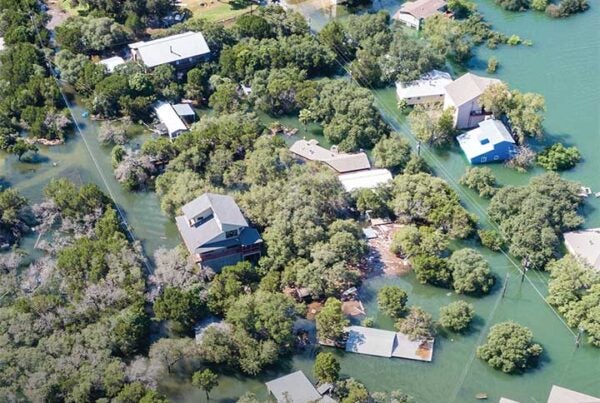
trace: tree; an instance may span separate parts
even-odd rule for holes
[[[525,145],[521,146],[518,146],[516,154],[513,155],[510,160],[506,161],[506,166],[515,169],[520,172],[526,172],[533,164],[536,158],[536,154],[532,149]]]
[[[574,167],[581,157],[580,153],[576,147],[566,147],[561,143],[556,143],[551,146],[547,147],[537,155],[536,162],[542,167],[547,170],[556,171],[560,171],[567,170]]]
[[[235,28],[238,35],[243,38],[246,37],[252,37],[258,39],[265,39],[274,36],[271,26],[267,20],[261,16],[257,15],[247,14],[241,16],[235,20]]]
[[[24,233],[28,230],[27,221],[27,199],[23,197],[14,189],[2,189],[0,186],[0,244],[5,244],[12,245],[18,242]]]
[[[315,316],[318,336],[321,340],[331,340],[335,342],[340,339],[343,334],[345,325],[346,327],[348,323],[342,311],[342,304],[337,298],[328,298],[320,312]]]
[[[442,110],[439,104],[430,105],[422,104],[417,104],[409,114],[409,122],[412,130],[420,141],[435,146],[441,146],[446,145],[452,141],[455,133],[453,118],[453,109],[449,108]]]
[[[435,333],[435,325],[432,316],[421,308],[414,306],[411,307],[407,316],[397,321],[395,326],[398,331],[407,335],[411,341],[432,337]]]
[[[205,369],[202,371],[197,371],[193,374],[192,379],[192,384],[195,386],[200,388],[205,391],[207,400],[210,400],[209,392],[218,385],[218,375],[213,372],[209,369]]]
[[[490,168],[485,167],[481,168],[475,167],[469,167],[460,179],[460,184],[478,192],[481,197],[490,198],[496,193],[496,179]]]
[[[339,377],[340,365],[338,361],[332,353],[327,353],[321,352],[317,354],[314,365],[314,373],[316,378],[320,382],[332,383],[337,381]]]
[[[373,149],[373,154],[375,165],[376,167],[389,169],[395,172],[402,172],[404,168],[410,159],[411,155],[411,148],[409,142],[398,134],[393,133],[389,136],[381,139],[376,143]]]
[[[490,203],[488,210],[491,219],[499,225],[501,234],[508,244],[510,252],[524,261],[529,267],[542,269],[545,265],[555,254],[559,245],[559,234],[579,226],[583,221],[582,217],[577,214],[577,209],[581,202],[581,198],[577,194],[579,190],[579,185],[565,180],[555,173],[546,173],[531,179],[528,186],[507,186],[498,191]]]
[[[568,16],[572,14],[586,11],[589,7],[588,0],[561,0],[558,5],[554,4],[549,4],[546,9],[546,13],[550,16],[554,18],[563,18]]]
[[[239,93],[237,84],[229,80],[226,80],[217,85],[215,90],[209,99],[209,105],[218,113],[231,113],[243,110],[244,104]]]
[[[436,256],[422,255],[417,255],[411,259],[411,265],[418,281],[423,284],[430,284],[441,287],[449,288],[452,283],[452,272],[448,265],[447,259],[444,259]]]
[[[533,9],[537,11],[545,11],[548,5],[548,0],[532,0],[530,5],[532,9]]]
[[[173,369],[174,365],[185,358],[192,358],[195,354],[195,340],[188,338],[179,338],[175,339],[171,338],[162,338],[151,344],[148,356],[149,360],[164,369],[166,369],[169,374]]]
[[[448,260],[448,265],[452,272],[453,283],[453,287],[457,293],[463,293],[480,295],[489,293],[490,290],[494,283],[494,276],[490,273],[489,265],[479,253],[472,249],[468,248],[464,248],[454,252]]]
[[[405,311],[408,298],[406,292],[399,287],[395,286],[385,286],[378,291],[377,300],[379,309],[387,315],[394,319],[398,319]]]
[[[28,151],[37,152],[39,148],[33,144],[27,143],[26,141],[19,139],[13,145],[9,146],[7,151],[13,154],[17,155],[19,162],[22,158]]]
[[[418,227],[414,225],[409,225],[401,228],[393,234],[390,250],[394,253],[408,257],[412,257],[424,255],[430,255],[439,256],[445,251],[448,246],[449,242],[448,236],[440,231],[428,226],[422,226]]]
[[[529,8],[530,4],[530,0],[495,0],[496,4],[498,4],[498,5],[506,10],[513,11],[523,11]]]
[[[494,251],[500,251],[504,245],[504,242],[502,238],[499,233],[494,230],[488,230],[482,229],[477,232],[482,245]]]
[[[474,309],[473,305],[461,300],[450,303],[449,305],[440,308],[440,317],[439,322],[442,327],[455,332],[462,332],[468,328],[474,316]]]
[[[340,403],[367,403],[370,401],[370,397],[367,388],[361,383],[352,378],[350,378],[338,383],[338,393],[342,398]]]
[[[529,329],[511,321],[495,324],[490,330],[485,343],[477,348],[477,356],[485,361],[494,368],[506,373],[520,373],[537,365],[537,361],[543,350],[539,344],[533,342],[533,334]]]
[[[198,290],[191,289],[187,291],[183,291],[177,288],[170,287],[165,289],[163,293],[157,298],[154,304],[154,311],[157,320],[168,320],[174,323],[173,331],[178,334],[186,334],[191,332],[192,328],[203,313],[203,306]]]

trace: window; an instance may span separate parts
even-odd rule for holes
[[[231,231],[227,231],[226,234],[226,238],[232,238],[237,236],[238,235],[238,231],[237,230],[233,230]]]
[[[491,142],[490,141],[488,138],[483,138],[485,139],[481,139],[480,142],[481,145],[485,145]]]
[[[480,163],[484,163],[487,162],[487,157],[481,157],[480,161],[482,162]]]
[[[495,155],[493,159],[495,160],[493,161],[496,161],[500,159],[501,158],[497,155]]]

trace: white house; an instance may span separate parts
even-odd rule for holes
[[[403,3],[399,10],[394,14],[393,19],[415,29],[419,30],[424,20],[434,15],[444,12],[446,8],[446,0],[417,0]]]
[[[165,64],[170,64],[177,68],[186,68],[192,66],[210,54],[210,49],[202,33],[198,32],[187,32],[170,36],[150,41],[142,41],[134,43],[128,45],[131,51],[133,60],[142,62],[146,67],[151,68]]]
[[[432,71],[421,76],[419,80],[404,83],[400,82],[396,82],[396,92],[399,100],[405,100],[408,105],[412,105],[424,103],[428,103],[443,102],[445,94],[445,87],[453,81],[449,73],[436,70]]]
[[[600,403],[600,398],[585,394],[565,388],[555,385],[553,385],[548,398],[547,403]]]
[[[171,140],[177,137],[182,133],[188,130],[188,127],[177,112],[174,107],[170,103],[164,102],[159,102],[154,108],[156,115],[162,124],[165,128]]]
[[[564,237],[565,245],[568,251],[579,259],[584,263],[588,265],[600,273],[600,228],[592,228],[564,233]]]
[[[489,115],[479,103],[479,98],[490,85],[501,83],[501,81],[497,79],[483,77],[470,73],[466,73],[453,82],[448,84],[445,88],[444,109],[454,107],[454,123],[456,128],[461,129],[465,129],[474,127]]]
[[[456,137],[462,150],[471,164],[481,164],[491,162],[501,162],[512,158],[517,152],[517,147],[513,138],[502,122],[492,119],[488,119],[479,123],[480,126]]]

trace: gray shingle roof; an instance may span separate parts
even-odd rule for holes
[[[130,48],[138,51],[140,58],[147,67],[153,67],[164,64],[178,61],[210,53],[210,50],[201,32],[186,32],[180,34],[145,42],[145,41],[136,42],[129,45]]]
[[[188,203],[181,208],[184,215],[189,218],[192,218],[210,208],[213,212],[214,215],[221,224],[228,224],[236,226],[249,226],[241,211],[234,200],[231,196],[215,194],[216,193],[206,193],[201,196]]]
[[[302,371],[298,371],[273,380],[266,383],[268,391],[281,403],[304,403],[317,402],[321,399],[321,395],[317,391],[310,381]]]

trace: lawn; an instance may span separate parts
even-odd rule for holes
[[[252,9],[249,2],[217,0],[183,0],[181,4],[182,7],[190,9],[195,17],[201,17],[213,21],[218,21],[218,22],[230,20],[247,13]]]

